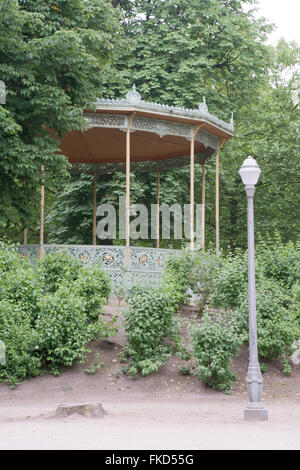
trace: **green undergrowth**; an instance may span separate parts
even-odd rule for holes
[[[0,364],[0,382],[14,386],[27,377],[41,375],[49,371],[57,376],[67,367],[75,363],[84,362],[89,351],[89,343],[94,340],[101,340],[115,333],[114,320],[108,322],[104,320],[104,312],[102,308],[109,298],[111,289],[110,279],[100,266],[84,267],[81,262],[63,253],[51,254],[32,264],[27,258],[20,257],[18,250],[9,244],[0,243],[0,339],[5,346],[5,363]]]

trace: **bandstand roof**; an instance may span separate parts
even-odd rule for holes
[[[87,124],[86,131],[73,131],[64,135],[60,143],[61,150],[72,165],[72,172],[106,173],[125,170],[125,160],[126,148],[125,144],[126,132],[129,126],[131,134],[131,169],[135,171],[153,171],[184,166],[190,162],[190,142],[195,133],[195,163],[203,163],[217,150],[218,146],[232,138],[234,130],[233,118],[228,124],[209,113],[205,100],[199,105],[198,109],[188,109],[143,101],[134,86],[124,99],[97,99],[95,111],[84,110],[84,114]]]

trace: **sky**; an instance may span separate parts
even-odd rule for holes
[[[275,45],[280,38],[281,37],[288,41],[295,41],[300,45],[300,0],[258,0],[257,8],[259,8],[258,15],[265,17],[277,26],[277,28],[270,36],[268,42]]]

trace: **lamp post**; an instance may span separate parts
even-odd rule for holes
[[[248,200],[248,291],[249,323],[249,362],[248,371],[246,379],[249,397],[249,403],[247,407],[244,411],[244,419],[251,421],[260,421],[268,419],[267,411],[261,403],[262,389],[263,380],[258,360],[257,335],[256,304],[255,271],[254,236],[254,219],[253,200],[255,192],[255,186],[259,178],[261,171],[255,159],[249,156],[244,162],[239,171],[239,173],[244,184]]]

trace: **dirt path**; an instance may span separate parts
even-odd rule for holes
[[[87,365],[76,365],[57,378],[50,375],[26,380],[13,390],[4,385],[0,385],[0,449],[164,449],[168,450],[201,449],[300,449],[300,367],[295,367],[292,376],[287,377],[282,374],[279,363],[275,361],[264,376],[264,388],[263,401],[269,412],[268,422],[250,423],[243,420],[243,412],[248,402],[245,381],[249,353],[244,349],[239,358],[234,360],[233,367],[238,376],[232,395],[228,396],[205,388],[196,378],[179,375],[177,368],[181,362],[174,357],[156,374],[134,380],[120,373],[121,366],[118,357],[124,338],[121,330],[118,336],[107,341],[93,344],[91,348],[99,353],[104,366],[92,376],[83,372]],[[100,402],[107,413],[104,418],[92,418],[74,417],[55,419],[48,419],[38,416],[55,410],[62,403],[75,404],[84,402]]]
[[[1,408],[0,449],[103,449],[107,450],[154,449],[158,450],[213,449],[300,449],[299,429],[300,425],[300,408],[298,404],[287,401],[273,401],[265,403],[269,412],[269,422],[247,423],[243,418],[244,401],[235,397],[188,395],[181,399],[173,396],[171,400],[160,400],[146,393],[123,396],[115,393],[106,398],[99,393],[98,397],[107,413],[103,419],[75,417],[56,419],[35,418],[38,414],[50,412],[57,403],[50,404],[28,405]]]

